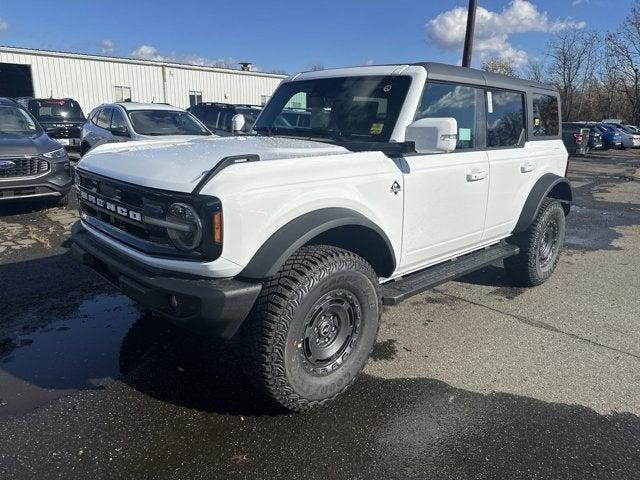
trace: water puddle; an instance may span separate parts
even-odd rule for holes
[[[99,388],[119,374],[119,353],[122,340],[127,331],[140,314],[134,303],[122,295],[99,295],[82,303],[75,314],[59,319],[52,320],[46,327],[29,334],[22,335],[5,344],[0,351],[0,417],[28,412],[57,398],[81,390]]]

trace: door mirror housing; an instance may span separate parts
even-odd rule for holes
[[[232,117],[232,132],[235,133],[240,132],[242,131],[244,127],[246,122],[243,114],[237,114]]]
[[[458,136],[457,122],[455,118],[424,118],[415,121],[406,128],[405,141],[414,142],[416,152],[421,153],[439,153],[452,152],[455,150]]]
[[[125,127],[121,127],[123,128],[114,128],[109,131],[115,136],[120,137],[130,137],[130,135],[129,130]]]

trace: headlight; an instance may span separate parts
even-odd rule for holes
[[[64,147],[57,149],[50,152],[44,153],[43,156],[50,159],[57,159],[65,157],[67,155]]]
[[[166,220],[169,222],[184,226],[186,228],[168,228],[167,231],[169,237],[176,247],[182,250],[192,250],[196,248],[200,245],[202,238],[202,223],[196,211],[191,206],[181,203],[173,203],[167,211]]]

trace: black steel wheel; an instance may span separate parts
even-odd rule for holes
[[[315,245],[301,248],[285,264],[275,278],[265,284],[257,302],[238,335],[247,359],[243,364],[248,378],[273,401],[289,410],[302,411],[325,403],[346,390],[364,366],[372,350],[379,326],[382,308],[378,292],[378,279],[371,266],[356,254],[336,247]]]

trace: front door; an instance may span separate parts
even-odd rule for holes
[[[455,118],[458,126],[458,138],[455,152],[407,156],[404,177],[404,222],[402,255],[400,271],[404,273],[434,263],[446,257],[472,249],[480,243],[483,233],[489,184],[489,166],[487,154],[484,150],[484,105],[483,90],[469,86],[436,82],[429,82],[426,86],[415,119],[430,117],[435,118]]]

